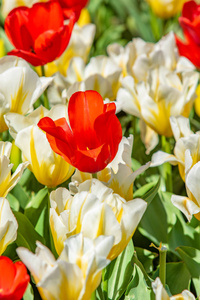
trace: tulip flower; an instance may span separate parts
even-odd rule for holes
[[[106,258],[113,244],[113,236],[101,236],[93,241],[80,235],[74,236],[65,241],[64,248],[58,259],[56,261],[50,250],[39,242],[37,242],[36,254],[31,253],[28,249],[18,247],[17,252],[20,258],[25,264],[33,275],[36,284],[42,298],[42,299],[77,300],[86,300],[90,299],[93,292],[98,286],[100,284],[102,269],[106,267],[110,261]]]
[[[70,62],[71,61],[73,57],[81,57],[85,63],[88,59],[89,53],[94,40],[95,32],[96,28],[94,24],[88,24],[82,27],[78,26],[78,24],[75,24],[70,40],[68,47],[66,49],[60,57],[52,62],[44,66],[45,70],[45,75],[47,76],[51,76],[57,72],[60,72],[56,74],[66,76]],[[37,69],[38,74],[40,74],[41,70],[39,66]]]
[[[6,197],[6,196],[11,189],[17,184],[20,179],[22,175],[24,170],[29,164],[30,163],[26,162],[19,164],[17,168],[13,174],[11,174],[11,170],[14,164],[10,164],[10,159],[9,159],[11,151],[12,145],[10,142],[0,142],[0,197]]]
[[[13,214],[8,201],[6,198],[0,197],[0,213],[1,211],[0,218],[0,255],[4,252],[9,244],[16,240],[17,234],[18,223],[17,222],[14,215]],[[3,273],[4,272],[0,272],[2,275]],[[1,285],[0,287],[0,292],[1,290]],[[1,278],[0,280],[1,282]]]
[[[179,51],[180,55],[187,57],[197,68],[200,68],[200,5],[199,5],[194,1],[189,1],[184,4],[182,12],[182,15],[179,19],[180,24],[183,30],[184,36],[185,38],[185,42],[184,42],[176,36],[176,41]]]
[[[0,271],[1,269],[0,276],[0,299],[5,300],[13,299],[14,300],[21,300],[25,291],[30,280],[30,278],[27,272],[26,268],[23,263],[18,261],[19,262],[13,263],[10,258],[4,256],[0,256]]]
[[[171,126],[176,142],[174,149],[174,155],[172,154],[166,153],[162,151],[159,151],[153,154],[152,159],[152,167],[160,165],[166,162],[170,162],[173,166],[178,164],[179,172],[181,177],[185,182],[185,177],[188,172],[192,167],[194,165],[200,160],[200,136],[199,132],[194,133],[190,130],[189,119],[188,119],[181,116],[177,117],[171,117],[170,120]]]
[[[183,72],[194,71],[195,67],[189,60],[184,57],[179,56],[175,38],[174,33],[170,32],[155,44],[153,43],[146,42],[140,38],[135,38],[124,47],[116,43],[109,45],[107,49],[109,56],[118,66],[122,68],[123,72],[122,73],[123,77],[129,76],[133,77],[135,82],[143,81],[147,82],[150,71],[153,69],[161,67],[161,66],[166,68],[171,71],[175,71],[178,73]]]
[[[41,119],[38,125],[41,129],[47,133],[47,138],[53,150],[60,155],[69,163],[83,172],[95,173],[105,168],[107,164],[113,160],[118,150],[118,146],[122,138],[122,131],[120,123],[115,114],[115,110],[116,108],[114,103],[104,104],[101,96],[96,91],[88,91],[74,93],[69,101],[68,108],[69,126],[65,118],[61,118],[55,121],[48,117]]]
[[[2,0],[1,9],[2,16],[5,18],[8,14],[9,12],[15,8],[23,5],[24,6],[29,6],[29,7],[33,5],[34,3],[39,2],[46,2],[50,0],[19,0],[21,1],[17,0],[12,0],[8,1],[6,0]]]
[[[128,201],[133,199],[133,186],[135,178],[149,167],[149,163],[139,168],[133,173],[132,167],[132,163],[131,159],[133,142],[133,137],[132,135],[127,138],[123,137],[119,145],[118,151],[115,157],[112,162],[107,165],[106,168],[101,171],[96,173],[97,179],[101,181],[105,185],[113,190],[117,194],[123,198]],[[75,173],[74,173],[69,184],[70,191],[73,195],[78,192],[78,186],[83,182],[89,179],[92,179],[92,174],[88,173],[83,173],[76,169]]]
[[[107,98],[112,101],[116,100],[116,95],[120,85],[120,81],[119,81],[122,70],[119,66],[106,56],[101,55],[96,57],[93,57],[86,66],[84,62],[80,57],[74,57],[71,61],[67,73],[66,80],[71,86],[67,89],[66,94],[68,100],[72,95],[74,93],[78,91],[94,90],[98,92],[103,98],[103,99]]]
[[[51,148],[44,132],[38,128],[37,124],[39,120],[45,116],[49,116],[54,119],[61,117],[67,117],[66,106],[64,105],[54,106],[50,111],[41,106],[33,112],[27,116],[22,116],[18,114],[12,113],[7,114],[5,118],[11,134],[15,141],[16,146],[20,148],[22,152],[22,160],[25,162],[30,162],[28,167],[33,173],[39,182],[50,187],[54,187],[62,183],[68,179],[72,174],[74,172],[74,168],[59,155],[54,153]]]
[[[88,1],[89,0],[59,0],[59,2],[63,10],[64,14],[66,18],[69,18],[70,15],[74,13],[75,15],[75,21],[77,21],[78,20],[82,9],[87,5]]]
[[[190,222],[193,215],[199,220],[200,220],[200,191],[199,186],[200,166],[200,161],[199,161],[187,172],[186,177],[185,184],[188,197],[184,196],[172,195],[171,202],[180,210],[181,210],[188,220]]]
[[[17,56],[23,58],[34,66],[43,65],[56,59],[64,52],[69,42],[75,20],[74,14],[71,14],[68,24],[64,23],[64,18],[62,9],[60,5],[57,1],[49,1],[51,2],[39,3],[34,4],[31,8],[23,6],[13,9],[6,18],[5,23],[5,31],[10,41],[16,49],[12,50],[7,54]]]
[[[178,13],[181,12],[182,8],[183,5],[186,0],[147,0],[147,1],[155,14],[159,17],[165,19],[166,19],[170,18],[174,16]]]
[[[152,282],[152,287],[156,297],[155,299],[158,300],[195,300],[195,298],[193,294],[189,291],[188,290],[184,290],[181,294],[175,295],[170,297],[167,293],[167,292],[164,288],[161,282],[159,277],[158,276],[154,282]]]
[[[8,129],[8,128],[4,120],[4,115],[9,112],[13,112],[25,115],[33,110],[33,105],[52,81],[52,78],[40,77],[33,71],[25,60],[12,56],[8,56],[0,59],[0,83],[1,81],[0,90],[1,97],[0,102],[0,133]]]
[[[184,72],[181,74],[171,71],[164,67],[158,67],[160,68],[155,68],[150,71],[146,82],[142,82],[136,83],[132,77],[130,76],[123,78],[122,83],[123,88],[119,89],[117,97],[117,100],[124,111],[132,114],[140,118],[152,129],[159,134],[168,137],[172,136],[172,131],[170,125],[170,117],[182,115],[188,117],[196,96],[196,89],[199,77],[198,73],[193,71],[189,72]]]
[[[137,198],[126,202],[123,198],[113,192],[113,190],[107,187],[97,179],[92,179],[81,183],[78,187],[78,192],[73,197],[66,188],[59,188],[50,194],[51,209],[50,210],[50,225],[55,246],[59,255],[64,247],[64,241],[70,236],[82,232],[84,236],[93,239],[97,238],[100,235],[112,235],[115,237],[114,244],[108,256],[108,258],[112,260],[118,256],[125,248],[132,237],[146,209],[147,204],[144,200]]]

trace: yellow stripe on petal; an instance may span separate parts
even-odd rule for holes
[[[170,119],[171,113],[171,105],[165,106],[166,103],[165,100],[161,100],[157,103],[158,111],[159,112],[157,112],[149,107],[149,109],[152,115],[152,117],[149,117],[149,121],[147,120],[144,121],[154,130],[159,134],[167,137],[171,137],[172,136],[172,132],[169,119]]]
[[[200,83],[197,87],[196,91],[197,97],[195,100],[194,105],[196,114],[200,117]]]
[[[20,85],[18,90],[13,97],[12,95],[11,98],[11,107],[10,112],[14,112],[16,113],[23,114],[22,105],[23,107],[24,102],[26,99],[28,92],[24,92],[23,88],[24,82],[24,73],[22,76]]]
[[[90,15],[88,10],[85,8],[84,7],[81,11],[81,13],[77,23],[79,23],[77,24],[81,27],[85,25],[90,23],[91,21]]]

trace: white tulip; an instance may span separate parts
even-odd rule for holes
[[[15,240],[16,241],[18,224],[12,212],[8,201],[6,198],[0,197],[0,243],[0,256],[6,250],[7,246]]]
[[[48,248],[38,242],[37,243],[36,254],[31,253],[28,249],[18,247],[17,252],[20,258],[30,271],[33,276],[42,299],[61,300],[86,300],[90,299],[92,292],[100,285],[102,269],[106,267],[110,261],[106,258],[113,244],[113,236],[100,236],[93,241],[85,237],[81,234],[78,235],[74,236],[65,241],[63,250],[58,259],[56,260]]]

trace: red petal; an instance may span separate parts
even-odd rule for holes
[[[187,58],[198,68],[200,68],[200,46],[199,46],[191,41],[191,40],[185,43],[183,42],[176,36],[176,42],[179,52],[179,53],[181,56],[185,56]]]
[[[29,11],[29,16],[30,20],[29,25],[29,30],[34,40],[43,32],[50,30],[52,30],[57,31],[61,26],[62,28],[64,19],[62,9],[58,1],[48,1],[50,2],[42,3],[37,3],[32,6]]]
[[[88,91],[84,92],[77,92],[72,95],[69,101],[68,110],[70,126],[71,126],[76,142],[79,148],[83,150],[96,148],[100,146],[98,142],[94,128],[94,123],[96,118],[103,113],[104,106],[102,97],[95,91]]]
[[[11,42],[16,48],[28,51],[32,48],[34,43],[28,28],[29,18],[29,8],[25,7],[20,7],[12,10],[6,18],[5,21],[5,31],[8,37]]]
[[[59,28],[60,29],[56,31],[50,30],[44,32],[40,35],[38,37],[35,41],[34,48],[35,55],[39,57],[39,58],[47,63],[52,61],[59,57],[64,51],[66,48],[69,42],[71,35],[74,23],[74,15],[73,15],[70,20],[68,25],[63,26]]]
[[[104,104],[104,113],[108,111],[113,111],[115,114],[116,108],[116,106],[114,102],[112,102],[110,103]]]
[[[8,294],[12,288],[14,280],[16,274],[16,270],[12,261],[12,260],[7,257],[3,256],[0,256],[0,298],[1,300],[1,295]]]
[[[32,6],[32,8],[20,7],[13,10],[6,19],[5,24],[5,30],[10,40],[17,49],[8,53],[25,59],[34,66],[43,65],[56,59],[64,52],[69,42],[75,21],[75,17],[72,13],[68,24],[64,26],[64,19],[62,9],[60,5],[57,1],[50,1],[45,3],[37,3]]]
[[[73,165],[82,172],[96,173],[96,172],[100,171],[106,167],[110,160],[110,153],[108,148],[107,145],[102,145],[98,150],[98,156],[93,157],[93,155],[91,156],[87,155],[92,153],[89,150],[85,156],[84,152],[80,151],[76,151],[75,154],[75,158],[76,164]]]
[[[34,66],[40,66],[46,64],[46,61],[42,60],[40,59],[42,58],[37,57],[34,53],[26,51],[15,49],[13,49],[13,50],[7,53],[7,55],[12,55],[23,58],[24,59],[28,62]]]
[[[16,275],[14,281],[14,285],[13,283],[12,289],[14,297],[13,299],[18,300],[19,300],[22,298],[25,291],[27,287],[29,280],[30,282],[30,277],[27,273],[27,270],[25,266],[22,262],[16,262],[14,265],[16,269]]]
[[[55,121],[48,117],[43,117],[38,123],[38,127],[40,128],[47,133],[52,136],[63,141],[64,142],[68,142],[69,139],[72,143],[73,141],[70,140],[73,139],[73,136],[71,131],[69,127],[65,118],[61,118]]]
[[[65,18],[69,18],[69,17],[73,12],[75,15],[75,23],[78,20],[82,9],[87,5],[88,1],[89,0],[75,0],[77,1],[71,0],[60,0],[60,5],[62,6],[63,10],[63,11]]]
[[[195,23],[190,22],[188,19],[181,17],[179,19],[180,24],[184,31],[184,34],[187,35],[187,38],[194,41],[194,43],[200,44],[200,16],[199,14],[199,18],[196,18]]]
[[[73,149],[70,144],[70,143],[63,142],[62,140],[58,139],[53,136],[49,134],[46,134],[47,138],[53,151],[61,156],[65,161],[74,166],[75,161],[74,154],[76,149]]]
[[[189,19],[191,21],[193,21],[198,14],[199,16],[199,9],[197,3],[194,1],[189,1],[187,2],[183,5],[182,14],[183,17]]]
[[[41,129],[47,133],[47,138],[53,151],[62,156],[67,162],[71,163],[71,158],[73,161],[74,152],[76,149],[76,144],[75,146],[73,135],[67,123],[65,118],[61,118],[55,121],[55,122],[51,119],[47,117],[45,117],[39,121],[38,125]]]
[[[107,145],[107,146],[110,150],[110,160],[109,162],[113,160],[118,150],[118,147],[120,142],[122,138],[122,130],[121,125],[113,110],[111,110],[102,115],[97,118],[95,122],[95,126],[94,126],[100,143],[103,144]]]

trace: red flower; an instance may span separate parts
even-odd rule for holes
[[[87,5],[88,1],[89,0],[59,0],[59,2],[63,10],[65,17],[69,17],[72,13],[75,13],[75,18],[76,22],[78,20],[82,9]]]
[[[183,56],[187,57],[197,68],[200,68],[200,5],[197,5],[195,1],[189,1],[184,4],[182,12],[182,15],[179,19],[180,24],[183,29],[184,34],[185,38],[185,43],[182,41],[177,37],[176,36],[176,41],[179,51],[180,55]]]
[[[3,256],[0,256],[0,299],[3,300],[18,300],[22,299],[24,293],[27,287],[28,283],[30,279],[29,275],[27,274],[27,270],[23,263],[19,262],[13,263],[12,260],[7,257]]]
[[[44,3],[36,3],[30,8],[23,6],[14,9],[7,15],[5,22],[5,31],[10,41],[17,48],[7,54],[21,57],[26,60],[34,66],[43,65],[56,59],[64,52],[69,42],[75,20],[75,15],[71,14],[68,24],[64,24],[64,17],[62,9],[60,5],[56,0]]]
[[[69,126],[65,118],[62,118],[55,121],[47,117],[44,118],[39,121],[38,126],[47,133],[47,138],[54,152],[60,155],[69,163],[81,171],[93,173],[97,172],[105,168],[107,164],[113,160],[117,152],[119,144],[122,138],[122,131],[120,123],[115,114],[116,107],[114,103],[104,104],[102,97],[95,91],[88,91],[84,92],[77,92],[72,95],[69,101],[68,109],[69,121]]]

